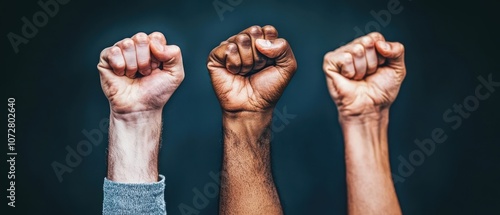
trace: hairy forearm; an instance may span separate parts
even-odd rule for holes
[[[401,212],[392,179],[389,160],[388,149],[387,129],[388,125],[388,109],[373,117],[369,117],[339,118],[343,132],[345,145],[346,174],[348,193],[348,208],[349,214],[401,214]]]
[[[127,183],[137,183],[158,182],[158,155],[161,131],[161,111],[155,111],[125,114],[117,114],[111,113],[110,118],[109,146],[108,149],[108,171],[107,178],[112,181]]]
[[[223,127],[224,143],[221,187],[220,214],[283,214],[280,203],[279,198],[273,179],[271,170],[270,149],[270,140],[271,134],[270,125],[272,117],[272,111],[269,113],[252,113],[224,114],[223,121]]]

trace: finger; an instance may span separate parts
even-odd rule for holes
[[[264,39],[270,40],[274,40],[278,38],[278,32],[275,27],[274,27],[270,25],[267,25],[262,28],[262,30],[264,35]]]
[[[337,51],[333,51],[326,54],[324,60],[323,68],[326,73],[338,73],[345,77],[349,79],[351,79],[355,76],[355,72],[354,61],[352,56],[350,53]]]
[[[357,38],[345,46],[338,48],[343,50],[350,45],[360,43],[361,45],[366,38],[367,37],[372,38],[375,44],[378,41],[385,41],[385,39],[383,35],[378,32],[373,32],[361,37]],[[385,58],[378,54],[377,53],[377,57],[378,65],[381,65],[385,63]]]
[[[122,52],[120,48],[116,46],[112,46],[114,47],[107,48],[104,52],[103,50],[104,58],[105,62],[106,61],[109,66],[109,67],[113,72],[115,74],[118,76],[123,76],[125,73],[125,60],[124,60]]]
[[[136,54],[137,63],[139,72],[143,75],[149,75],[151,72],[151,63],[149,43],[149,36],[144,33],[139,33],[135,35],[132,38],[135,44]]]
[[[254,65],[253,69],[254,71],[258,71],[265,67],[266,65],[267,60],[264,55],[263,55],[258,51],[257,50],[255,46],[255,41],[258,39],[264,39],[264,35],[263,30],[261,27],[257,26],[252,26],[246,30],[247,34],[251,37],[252,45],[253,57]]]
[[[375,43],[372,37],[369,36],[365,36],[361,38],[360,42],[363,46],[365,50],[365,54],[367,70],[366,73],[368,75],[375,73],[376,70],[378,66],[378,58],[377,53],[375,47]]]
[[[262,30],[264,34],[264,39],[270,40],[274,40],[278,38],[278,32],[276,28],[270,25],[267,25],[263,27]],[[266,61],[265,66],[272,65],[274,64],[274,59],[269,59],[269,57]]]
[[[370,37],[376,42],[379,41],[386,41],[384,36],[381,33],[377,32],[372,32],[366,35]]]
[[[226,68],[227,45],[230,43],[225,43],[227,44],[220,45],[213,49],[210,53],[207,59],[207,65],[208,71],[212,71],[216,69],[213,68]]]
[[[266,57],[274,59],[276,67],[287,73],[291,75],[294,73],[297,68],[297,64],[293,53],[290,46],[286,40],[280,38],[280,39],[273,40],[257,39],[256,42],[256,48]]]
[[[250,36],[252,43],[253,58],[254,64],[253,69],[254,71],[258,71],[265,67],[266,65],[267,59],[259,52],[257,50],[255,46],[255,41],[258,39],[264,39],[264,35],[263,30],[260,26],[255,25],[248,28],[239,33],[242,34],[247,34]]]
[[[329,90],[330,95],[334,98],[338,98],[342,93],[338,92],[340,91],[347,92],[351,92],[355,91],[352,88],[353,84],[350,83],[350,79],[346,77],[341,74],[334,72],[326,72],[327,79],[326,79],[328,88],[332,89],[334,90]]]
[[[386,42],[380,41],[376,43],[376,48],[377,52],[387,60],[387,65],[391,67],[399,68],[400,69],[404,69],[405,65],[404,60],[404,47],[401,43],[397,42]]]
[[[354,44],[349,52],[353,55],[352,56],[354,62],[355,74],[353,78],[355,80],[361,80],[365,76],[367,68],[367,63],[365,55],[365,50],[362,44]]]
[[[166,45],[167,43],[166,37],[160,32],[154,32],[148,35],[150,42],[154,40],[161,44]],[[155,56],[151,56],[151,67],[152,69],[159,68],[160,64],[160,62]]]
[[[261,30],[261,27],[257,25],[256,25],[249,27],[239,33],[240,34],[251,34],[252,30],[253,31]]]
[[[134,78],[138,68],[137,64],[136,53],[135,45],[133,40],[129,38],[123,40],[120,44],[118,44],[122,51],[124,58],[126,64],[125,75],[130,78]]]
[[[166,45],[167,43],[166,37],[160,32],[154,32],[148,35],[150,41],[154,40],[160,43],[161,44]]]
[[[248,73],[253,70],[254,64],[254,60],[252,48],[252,40],[249,35],[245,34],[240,34],[235,37],[235,42],[238,48],[239,56],[241,59],[241,69],[239,73],[239,74],[244,75]]]
[[[234,43],[229,43],[226,45],[225,54],[225,59],[226,57],[225,63],[226,69],[233,74],[241,74],[242,66],[242,58],[240,55],[238,45]]]
[[[369,33],[367,36],[371,37],[373,39],[374,43],[377,43],[379,41],[386,41],[385,37],[380,33],[378,32],[371,32],[373,33]],[[377,52],[378,65],[381,65],[385,63],[385,58],[379,54]]]
[[[175,45],[166,45],[160,44],[156,41],[151,41],[150,44],[150,49],[153,56],[163,65],[162,70],[166,70],[172,68],[176,66],[182,66],[182,55],[181,51],[179,47]]]
[[[355,73],[354,70],[354,66],[352,56],[352,54],[337,50],[336,51],[328,52],[324,57],[323,65],[323,69],[327,77],[327,82],[328,86],[332,87],[334,90],[330,92],[334,98],[337,98],[339,90],[345,90],[348,92],[353,90],[347,89],[338,89],[337,86],[344,86],[342,87],[350,86],[349,81],[353,78]]]

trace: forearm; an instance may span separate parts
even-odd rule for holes
[[[103,214],[166,214],[164,198],[164,177],[158,175],[158,154],[161,130],[161,110],[159,111],[141,112],[126,114],[116,114],[112,112],[110,116],[109,144],[108,149],[108,172],[107,177],[104,181],[104,185]]]
[[[343,131],[345,146],[346,175],[348,194],[348,208],[349,214],[401,214],[401,212],[392,179],[389,160],[388,149],[387,129],[388,125],[388,109],[374,117],[360,117],[348,118],[340,117],[341,126]]]
[[[158,155],[161,130],[161,110],[157,111],[125,114],[117,114],[111,113],[110,118],[109,144],[108,151],[108,173],[107,178],[112,181],[126,183],[149,183],[158,181]]]
[[[272,117],[272,111],[264,114],[260,113],[224,114],[223,121],[224,143],[222,172],[221,177],[221,187],[220,214],[283,214],[279,199],[278,193],[274,184],[271,170],[270,149],[270,140],[271,134],[270,125]]]

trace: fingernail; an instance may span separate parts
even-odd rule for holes
[[[268,40],[261,39],[257,39],[256,42],[262,47],[270,47],[272,45],[270,41]]]
[[[158,42],[154,40],[153,39],[152,43],[155,48],[160,51],[163,51],[163,46]]]
[[[381,45],[384,50],[389,50],[390,48],[388,44],[389,43],[384,42],[383,41]]]

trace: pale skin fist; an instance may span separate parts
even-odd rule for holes
[[[279,38],[277,30],[272,26],[253,26],[222,42],[219,46],[212,50],[208,58],[207,65],[215,92],[224,111],[229,112],[241,112],[245,111],[254,112],[268,111],[274,107],[296,70],[297,66],[296,60],[290,47],[286,40]]]
[[[406,69],[404,61],[404,47],[401,43],[395,42],[387,42],[383,36],[379,33],[374,32],[362,37],[356,39],[350,43],[326,54],[324,58],[323,69],[327,77],[327,85],[330,93],[338,108],[339,113],[339,117],[376,116],[389,108],[396,98],[406,73]]]
[[[162,33],[154,32],[149,35],[142,33],[137,33],[131,38],[127,38],[118,42],[113,46],[104,49],[101,53],[98,68],[100,75],[102,88],[110,103],[112,113],[122,114],[153,111],[161,111],[163,107],[174,92],[184,79],[184,72],[181,52],[179,47],[174,45],[168,45],[165,37]]]

